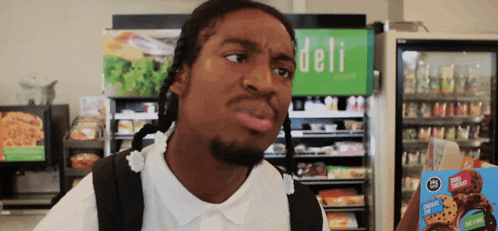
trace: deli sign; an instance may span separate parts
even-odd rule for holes
[[[296,37],[298,42],[296,53],[296,70],[293,88],[293,96],[319,95],[371,95],[373,91],[373,66],[374,34],[372,30],[360,29],[296,29]]]

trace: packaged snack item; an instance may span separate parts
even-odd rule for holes
[[[329,224],[330,229],[356,229],[358,228],[358,224],[355,216],[354,213],[348,212],[327,212],[327,217]]]
[[[446,133],[445,131],[445,136],[444,138],[448,140],[455,140],[456,132],[456,128],[454,126],[450,126],[445,129]]]
[[[89,153],[81,153],[71,157],[72,168],[92,168],[94,163],[100,159],[100,157],[95,154]]]
[[[433,116],[431,114],[431,105],[428,103],[422,103],[420,107],[420,109],[419,116],[421,117],[425,117],[425,118]]]
[[[433,106],[433,116],[437,118],[442,117],[444,117],[446,114],[446,103],[436,102]]]
[[[345,128],[346,130],[350,130],[355,131],[362,130],[363,128],[363,122],[359,121],[351,120],[344,120]]]
[[[457,114],[455,115],[462,117],[466,117],[468,114],[468,103],[461,102],[457,102]]]
[[[469,135],[468,139],[477,139],[481,136],[479,135],[480,133],[480,126],[478,125],[472,125],[474,126],[470,126]]]
[[[417,80],[414,78],[406,78],[404,82],[404,93],[407,94],[414,94],[416,92],[416,88]]]
[[[133,123],[131,120],[119,120],[118,123],[118,129],[117,133],[122,134],[134,134]]]
[[[417,93],[420,94],[428,94],[429,92],[429,70],[430,66],[429,65],[425,65],[422,63],[417,66],[417,75],[416,73],[417,79]]]
[[[353,111],[353,112],[357,111],[357,100],[355,96],[350,96],[347,101],[347,104],[346,111]]]
[[[406,116],[412,118],[413,118],[417,117],[418,111],[418,106],[417,104],[412,102],[408,104],[407,112]]]
[[[443,66],[441,70],[441,89],[442,93],[446,94],[450,94],[454,92],[454,66],[452,65],[450,66]]]
[[[97,140],[101,137],[102,131],[102,127],[94,125],[77,124],[71,128],[69,138],[71,140],[77,140],[81,141],[86,140]]]
[[[444,139],[444,127],[433,127],[433,135],[435,138]]]
[[[298,169],[297,174],[299,178],[304,179],[323,179],[327,178],[327,174],[328,174],[326,166],[323,162],[312,163],[314,164],[304,163],[299,163],[298,165]]]
[[[470,103],[470,116],[477,116],[482,115],[482,102],[474,102]]]
[[[432,77],[430,78],[429,87],[429,92],[432,94],[441,94],[440,82],[440,78],[436,77]]]
[[[422,173],[422,184],[420,190],[420,210],[419,231],[438,230],[457,230],[461,231],[468,230],[497,230],[495,203],[498,199],[496,192],[496,185],[495,183],[498,179],[498,168],[479,168],[459,170],[446,170]]]
[[[455,91],[453,91],[457,94],[462,94],[466,92],[467,86],[467,80],[468,70],[467,66],[463,65],[457,65],[455,69],[456,74],[455,83]]]
[[[417,165],[419,164],[420,152],[418,151],[414,153],[408,153],[408,165]]]
[[[455,107],[453,102],[448,102],[450,103],[446,103],[446,115],[444,116],[448,117],[451,117],[455,115]]]
[[[347,189],[338,189],[320,190],[319,192],[319,196],[323,198],[325,205],[336,206],[359,205],[364,205],[364,196],[362,195],[358,195],[357,191],[355,189],[349,188],[345,188]]]
[[[326,176],[330,179],[359,178],[364,178],[366,172],[365,168],[361,167],[353,167],[333,166],[327,166],[328,175]]]
[[[460,140],[468,140],[469,138],[469,134],[470,126],[465,127],[459,126],[457,132],[457,139]]]
[[[428,142],[430,141],[431,133],[431,127],[421,127],[419,130],[419,137],[420,141]]]
[[[402,165],[407,165],[407,158],[408,154],[405,150],[402,155]]]
[[[417,139],[417,132],[415,128],[408,128],[404,130],[403,139],[406,140],[412,140]]]
[[[468,80],[468,92],[471,93],[476,93],[478,92],[477,83],[477,77],[470,77]]]
[[[407,109],[407,105],[408,104],[404,103],[402,105],[402,116],[405,117],[406,115]]]

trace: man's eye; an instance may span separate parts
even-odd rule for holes
[[[289,78],[290,76],[290,71],[286,70],[288,69],[282,68],[277,68],[273,69],[274,72],[286,78]]]
[[[226,59],[230,60],[228,61],[236,62],[238,63],[243,61],[246,60],[246,56],[245,55],[237,54],[231,54],[233,55],[226,56]]]

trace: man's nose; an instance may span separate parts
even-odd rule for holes
[[[270,96],[276,93],[275,81],[273,78],[273,72],[269,64],[258,64],[254,69],[250,71],[249,75],[244,78],[243,83],[244,88],[254,94],[257,94]]]

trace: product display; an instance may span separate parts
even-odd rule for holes
[[[365,177],[366,169],[363,167],[353,167],[333,166],[327,166],[327,170],[328,172],[327,177],[330,179],[359,178],[363,178]]]
[[[327,214],[327,218],[329,222],[329,226],[331,230],[338,229],[347,229],[358,228],[358,224],[355,216],[354,213],[338,212],[330,212],[328,213]]]
[[[456,115],[462,117],[464,117],[468,115],[468,103],[461,102],[457,102],[457,111]]]
[[[428,142],[430,141],[431,133],[431,129],[433,128],[429,127],[421,127],[419,130],[419,140],[421,141]]]
[[[459,126],[457,132],[457,140],[468,140],[469,138],[469,136],[470,126],[466,126],[466,127]]]
[[[351,189],[336,189],[320,190],[318,196],[323,199],[322,200],[324,205],[333,206],[338,206],[359,205],[363,205],[365,204],[364,197],[363,195],[358,195],[358,192],[354,189],[349,188]]]
[[[129,120],[121,120],[119,121],[118,122],[118,128],[117,133],[120,134],[134,134],[133,123],[133,121]]]
[[[437,102],[433,104],[433,117],[439,118],[440,117],[445,117],[446,115],[446,103],[443,103]]]
[[[456,136],[456,128],[453,126],[449,126],[451,127],[446,127],[445,131],[445,135],[444,138],[448,140],[455,140]]]
[[[100,157],[94,154],[90,153],[81,153],[71,157],[72,168],[92,168],[94,163],[100,159],[102,159]]]
[[[302,179],[326,179],[327,177],[327,170],[326,166],[323,162],[320,162],[311,164],[307,163],[299,163],[298,165],[297,178]]]
[[[449,102],[451,103],[446,103],[446,115],[444,116],[449,117],[453,117],[455,114],[455,107],[453,102]]]
[[[469,111],[470,116],[477,116],[482,115],[482,102],[474,102],[470,103],[470,113]]]
[[[445,132],[445,128],[443,127],[433,127],[433,137],[441,139],[444,139]]]
[[[420,106],[419,117],[422,117],[427,118],[432,116],[432,106],[428,103],[422,103]]]
[[[415,103],[409,103],[407,108],[407,112],[406,116],[410,118],[414,118],[417,117],[418,113],[419,113],[418,109],[418,105]]]
[[[469,137],[467,138],[472,139],[478,139],[480,136],[480,126],[478,125],[472,125],[474,126],[470,126],[469,133]]]
[[[496,213],[494,209],[494,201],[496,201],[495,185],[492,183],[497,181],[497,168],[475,168],[477,169],[455,170],[451,170],[432,172],[426,172],[422,173],[422,181],[428,183],[421,188],[420,205],[420,231],[439,230],[496,230],[497,226],[496,221]]]

